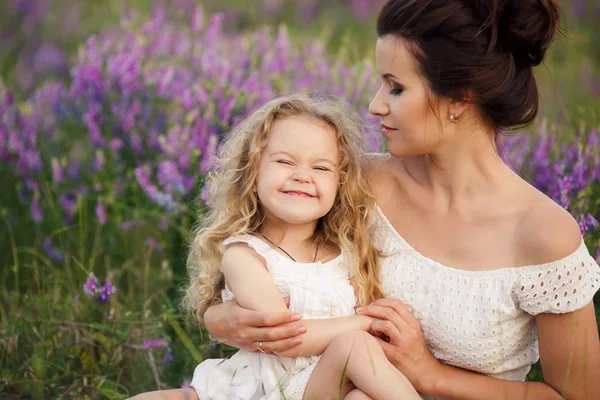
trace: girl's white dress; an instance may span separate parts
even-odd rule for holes
[[[241,350],[229,359],[207,359],[196,367],[191,385],[196,391],[200,400],[240,400],[275,399],[301,400],[311,374],[320,356],[290,358]],[[299,313],[303,319],[324,319],[354,315],[355,299],[354,289],[349,283],[351,272],[347,253],[343,249],[339,256],[329,262],[301,263],[295,262],[274,250],[269,244],[254,236],[227,238],[222,244],[246,243],[265,259],[268,270],[283,297],[290,297],[290,310]],[[234,299],[233,293],[226,287],[222,293],[223,301]]]

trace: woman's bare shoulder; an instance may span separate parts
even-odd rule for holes
[[[529,204],[521,222],[518,232],[519,253],[531,265],[543,264],[562,259],[574,253],[580,247],[582,238],[579,225],[573,216],[565,209],[544,194],[537,192]]]

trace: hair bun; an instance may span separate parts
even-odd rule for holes
[[[480,15],[485,18],[481,31],[490,31],[490,47],[488,51],[494,48],[511,52],[518,65],[537,66],[542,62],[546,51],[554,38],[555,34],[560,30],[560,9],[556,0],[476,0],[475,5]]]

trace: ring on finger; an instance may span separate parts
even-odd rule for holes
[[[263,349],[262,345],[262,341],[261,341],[259,342],[258,343],[258,349],[261,353],[265,353],[267,352]]]

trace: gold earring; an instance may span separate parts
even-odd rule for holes
[[[457,123],[458,121],[458,117],[454,114],[456,113],[452,113],[449,118],[450,122],[453,123]]]

